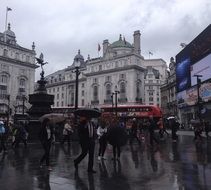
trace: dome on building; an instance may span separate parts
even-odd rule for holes
[[[128,42],[124,39],[122,40],[121,34],[120,33],[120,37],[118,41],[113,42],[110,46],[110,47],[115,48],[124,47],[129,48],[133,48],[133,46]]]
[[[71,66],[71,67],[75,67],[78,61],[80,64],[79,68],[80,67],[84,67],[85,66],[84,57],[80,54],[80,50],[78,50],[78,54],[74,57],[74,61],[72,65]]]
[[[81,61],[79,60],[84,60],[84,57],[80,54],[80,50],[78,50],[78,54],[75,56],[74,60]]]
[[[10,23],[8,23],[8,28],[4,33],[5,35],[11,37],[12,38],[16,38],[15,33],[12,31],[11,30]]]

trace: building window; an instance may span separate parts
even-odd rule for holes
[[[64,91],[64,87],[62,85],[62,91]]]
[[[74,93],[72,91],[71,96],[71,103],[70,101],[71,106],[74,105]]]
[[[62,93],[62,98],[64,98],[64,93]]]
[[[59,94],[57,94],[57,99],[59,99]]]
[[[106,86],[106,100],[112,99],[111,98],[111,86],[112,85],[108,84]]]
[[[149,101],[153,102],[151,101],[153,101],[153,97],[149,97]]]
[[[153,92],[149,92],[149,96],[153,96]]]
[[[122,99],[126,97],[126,86],[124,82],[123,81],[120,85],[120,99]]]
[[[94,101],[98,100],[98,88],[99,87],[95,86],[93,88],[93,99]]]
[[[5,75],[1,75],[0,80],[1,83],[7,84],[8,80],[8,77]]]
[[[64,102],[62,100],[61,104],[62,108],[64,106]]]
[[[20,79],[19,84],[20,86],[25,87],[26,83],[25,79]]]
[[[149,80],[149,83],[153,83],[153,80]]]
[[[3,51],[3,56],[7,56],[6,57],[8,56],[8,51],[9,50],[5,49]]]
[[[3,85],[0,85],[0,99],[5,99],[5,98],[7,94],[7,86]]]
[[[59,87],[57,87],[57,92],[59,92]]]
[[[82,83],[82,88],[86,87],[85,86],[85,85],[86,84]]]
[[[85,93],[83,89],[81,95],[82,93],[82,95],[83,97]]]
[[[94,78],[93,81],[93,83],[97,83],[97,78]]]
[[[53,88],[53,92],[55,92],[55,88]]]
[[[120,74],[119,78],[120,76],[120,81],[122,79],[126,79],[126,75],[124,74]]]
[[[153,78],[153,75],[152,74],[148,74],[148,78]]]
[[[16,53],[15,55],[15,59],[18,60],[20,59],[19,56],[20,58],[19,53]]]
[[[153,90],[153,86],[149,86],[149,90]]]
[[[111,76],[106,76],[106,82],[111,82]]]
[[[81,101],[82,106],[84,106],[84,99],[82,99],[82,103]]]
[[[26,62],[29,62],[30,61],[30,57],[28,56],[26,56]]]
[[[51,89],[49,89],[49,93],[51,93]]]
[[[136,90],[137,96],[138,99],[140,96],[140,84],[141,83],[137,82]]]
[[[57,107],[59,107],[59,102],[57,102]]]
[[[99,65],[99,71],[102,71],[102,65]]]

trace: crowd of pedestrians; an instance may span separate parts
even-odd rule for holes
[[[99,118],[97,122],[93,122],[92,117],[81,116],[76,124],[76,119],[72,117],[65,119],[65,120],[60,131],[62,131],[62,136],[58,139],[63,147],[66,141],[68,146],[70,146],[73,134],[77,131],[78,138],[81,149],[81,153],[74,159],[74,165],[77,172],[81,161],[89,154],[87,171],[90,173],[96,173],[93,167],[94,166],[95,144],[97,140],[99,143],[99,147],[97,156],[97,160],[100,162],[108,159],[106,153],[106,149],[112,149],[113,154],[112,159],[115,163],[117,161],[119,162],[121,158],[121,147],[127,144],[128,142],[132,149],[134,143],[140,145],[143,143],[147,143],[152,149],[160,144],[165,142],[166,137],[170,135],[166,130],[167,126],[171,131],[172,142],[174,143],[178,141],[178,137],[177,132],[180,127],[179,122],[174,118],[170,118],[167,122],[169,123],[164,122],[162,118],[154,118],[151,116],[142,120],[135,118],[131,118],[129,122],[125,120],[121,120],[115,116],[103,117]],[[27,140],[28,136],[27,123],[19,121],[9,127],[2,121],[0,121],[0,152],[7,153],[7,146],[8,138],[11,142],[11,146],[15,149],[18,148],[21,141],[27,149]],[[56,131],[55,126],[49,119],[44,119],[41,124],[39,135],[39,139],[41,143],[44,152],[40,160],[40,169],[47,165],[48,171],[53,170],[50,166],[50,154],[51,146],[55,138]],[[197,123],[193,123],[194,131],[194,141],[202,140],[201,134],[204,129],[207,138],[210,130],[209,122],[204,122],[203,125]],[[155,130],[159,132],[155,134]]]

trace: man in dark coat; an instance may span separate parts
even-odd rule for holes
[[[45,119],[42,123],[41,128],[39,134],[39,138],[43,147],[44,151],[45,151],[43,156],[42,157],[40,161],[40,165],[41,169],[43,166],[43,162],[46,161],[46,166],[47,166],[49,171],[51,171],[52,170],[50,166],[49,165],[49,160],[50,150],[53,138],[53,136],[54,132],[53,127],[50,123],[50,120],[49,119]]]
[[[149,121],[148,128],[149,126],[148,131],[149,129],[150,141],[150,145],[153,146],[153,141],[155,141],[158,145],[159,143],[157,139],[156,139],[154,135],[154,131],[156,128],[157,127],[155,122],[152,115],[151,117],[150,115]]]
[[[81,146],[81,153],[74,161],[74,165],[77,172],[78,166],[78,164],[84,159],[87,154],[88,153],[89,153],[88,168],[87,172],[88,171],[90,173],[97,173],[95,172],[97,171],[93,170],[94,156],[95,143],[96,131],[93,122],[91,122],[91,118],[82,116],[84,117],[80,117],[80,121],[78,126],[78,130],[79,142]]]
[[[134,139],[136,139],[139,144],[141,144],[141,142],[139,138],[138,137],[138,133],[137,135],[138,131],[138,124],[135,118],[133,118],[133,120],[130,132],[130,144],[132,144]]]

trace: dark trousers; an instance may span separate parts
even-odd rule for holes
[[[132,144],[134,139],[136,139],[139,144],[141,143],[140,139],[138,138],[137,133],[132,133],[130,136],[130,144]]]
[[[40,165],[42,165],[45,160],[46,162],[46,166],[49,166],[49,158],[51,145],[51,141],[49,139],[48,141],[44,141],[40,143],[42,144],[44,150],[44,154],[41,159],[40,161]]]
[[[199,139],[202,140],[201,132],[199,131],[194,131],[194,136],[195,134],[194,139],[195,140]]]
[[[120,150],[121,152],[120,147],[119,145],[113,145],[113,156],[115,160],[117,154],[118,159],[120,156]]]
[[[18,147],[20,142],[23,142],[25,147],[27,147],[27,142],[26,138],[22,137],[15,137],[15,140],[12,144],[12,146]]]
[[[64,144],[67,140],[68,145],[70,145],[70,135],[64,135],[63,139],[61,143],[62,144]]]
[[[155,138],[154,133],[155,132],[150,132],[150,145],[153,146],[153,144],[154,140],[157,144],[159,144],[158,140]]]
[[[107,143],[106,139],[102,137],[102,138],[99,139],[99,149],[98,156],[102,156],[103,158],[106,149]]]
[[[5,140],[5,139],[4,135],[0,135],[0,153],[3,149],[3,151],[6,151]]]
[[[94,139],[89,139],[88,142],[80,142],[81,148],[81,153],[74,161],[75,164],[77,165],[84,159],[88,152],[89,155],[88,164],[88,170],[92,170],[93,169],[94,155],[95,142]]]
[[[177,140],[178,138],[177,134],[176,133],[177,131],[176,130],[172,130],[172,138],[173,140]]]

